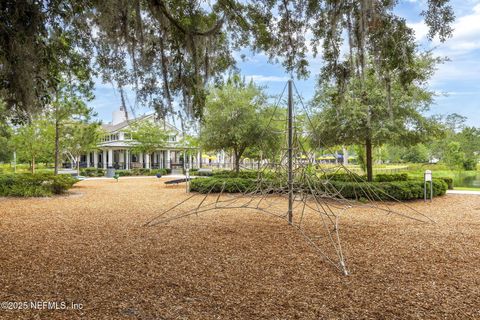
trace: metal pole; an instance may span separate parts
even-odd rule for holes
[[[13,164],[14,173],[16,173],[16,165],[17,163],[16,150],[14,150],[13,155],[13,160],[14,166]]]
[[[424,176],[424,202],[428,201],[427,200],[427,182],[425,177],[425,173]]]
[[[433,202],[433,178],[430,182],[430,202]]]
[[[288,84],[288,223],[291,224],[293,223],[293,81],[289,79]]]

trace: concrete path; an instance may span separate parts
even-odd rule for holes
[[[480,195],[480,191],[464,190],[447,190],[447,194],[454,194],[471,195]]]

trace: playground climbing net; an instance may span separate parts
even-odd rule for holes
[[[274,106],[274,111],[264,131],[285,137],[283,147],[279,149],[278,154],[271,156],[271,160],[262,162],[254,180],[254,187],[247,190],[239,185],[233,188],[230,184],[227,192],[224,182],[219,193],[214,187],[204,193],[191,192],[186,199],[165,210],[145,223],[145,226],[154,226],[178,219],[194,216],[210,211],[239,209],[254,210],[282,219],[305,239],[324,261],[345,275],[349,275],[349,270],[342,246],[340,231],[341,216],[356,207],[367,207],[375,209],[386,214],[394,214],[417,221],[427,223],[433,221],[420,212],[403,203],[394,209],[388,202],[401,202],[373,187],[341,163],[325,165],[318,163],[313,153],[305,145],[311,131],[315,129],[309,112],[291,79],[285,86]],[[348,176],[366,200],[361,202],[345,198],[332,180],[337,172]],[[284,98],[287,87],[288,97]],[[231,179],[230,183],[235,183],[236,179]],[[387,203],[382,199],[388,199]]]

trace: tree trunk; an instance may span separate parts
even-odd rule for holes
[[[344,146],[342,147],[343,151],[342,149],[343,153],[343,164],[344,166],[348,165],[348,151],[346,147]]]
[[[373,181],[373,172],[372,153],[372,142],[370,137],[367,137],[365,143],[366,159],[367,179],[369,182]]]
[[[13,170],[14,168],[14,173],[16,173],[16,168],[17,162],[16,151],[14,151],[13,154],[14,163]]]
[[[32,156],[31,163],[31,173],[34,174],[35,172],[35,158],[36,157]]]
[[[238,173],[239,173],[240,167],[240,154],[236,152],[235,153],[235,172]]]
[[[79,166],[80,162],[80,156],[77,156],[77,176],[81,175],[80,174],[80,164]]]
[[[59,166],[59,124],[57,119],[55,122],[55,157],[54,170],[54,174],[56,175],[58,174]]]

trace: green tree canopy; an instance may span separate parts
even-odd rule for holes
[[[165,130],[164,126],[159,125],[159,124],[152,121],[138,121],[131,124],[127,134],[131,136],[132,140],[130,143],[132,147],[131,150],[135,153],[144,153],[149,154],[154,152],[159,149],[166,147],[170,136],[172,135],[172,132]]]
[[[428,110],[433,98],[433,93],[426,88],[426,82],[433,71],[436,61],[428,55],[424,55],[416,59],[416,73],[419,77],[409,85],[402,84],[401,73],[393,75],[390,96],[384,89],[384,84],[373,66],[367,71],[365,80],[354,79],[342,89],[346,94],[339,95],[337,87],[327,83],[318,88],[318,93],[312,103],[319,108],[319,112],[315,118],[312,130],[313,145],[327,147],[342,144],[356,144],[365,146],[367,178],[372,180],[372,146],[380,146],[388,142],[406,146],[414,145],[441,134],[441,128],[435,119],[425,117],[422,113]]]
[[[256,86],[251,82],[247,84],[241,80],[238,76],[234,76],[224,84],[211,89],[211,91],[207,98],[204,120],[202,124],[201,133],[201,144],[205,150],[222,150],[231,151],[235,158],[235,170],[239,172],[240,164],[240,160],[247,148],[254,148],[261,145],[262,141],[267,130],[265,130],[267,110],[265,110],[266,106],[266,97],[260,88]]]
[[[0,4],[0,94],[10,110],[20,117],[26,117],[30,111],[39,111],[51,102],[57,86],[57,68],[68,64],[71,48],[85,58],[81,63],[88,67],[94,52],[104,79],[116,83],[121,89],[128,84],[133,85],[139,97],[160,113],[172,112],[172,98],[183,99],[182,110],[190,114],[201,115],[207,93],[205,89],[213,81],[218,81],[227,69],[234,67],[233,51],[248,47],[255,52],[265,52],[272,62],[281,61],[287,71],[304,78],[309,74],[307,55],[310,46],[315,54],[321,52],[325,63],[320,73],[322,78],[336,82],[339,90],[355,76],[364,79],[368,56],[375,61],[375,66],[388,93],[393,73],[399,73],[398,80],[407,85],[416,78],[414,67],[415,43],[413,31],[396,12],[397,1],[363,0],[269,0],[217,0],[206,3],[202,0],[111,0],[75,1],[5,0]],[[423,13],[430,37],[438,36],[441,42],[451,35],[450,25],[454,17],[448,0],[426,0]],[[340,54],[343,42],[347,44],[349,55],[343,60]]]
[[[46,119],[35,119],[28,124],[18,127],[16,130],[11,143],[12,148],[16,151],[19,156],[19,160],[30,162],[31,173],[35,173],[36,163],[40,161],[49,162],[53,161],[54,147],[54,128],[51,122]]]
[[[80,171],[79,164],[81,155],[96,150],[101,138],[104,134],[98,122],[90,122],[85,120],[83,121],[74,121],[69,123],[64,129],[64,136],[62,140],[63,149],[66,154],[72,158],[77,165],[77,172],[79,175]]]

